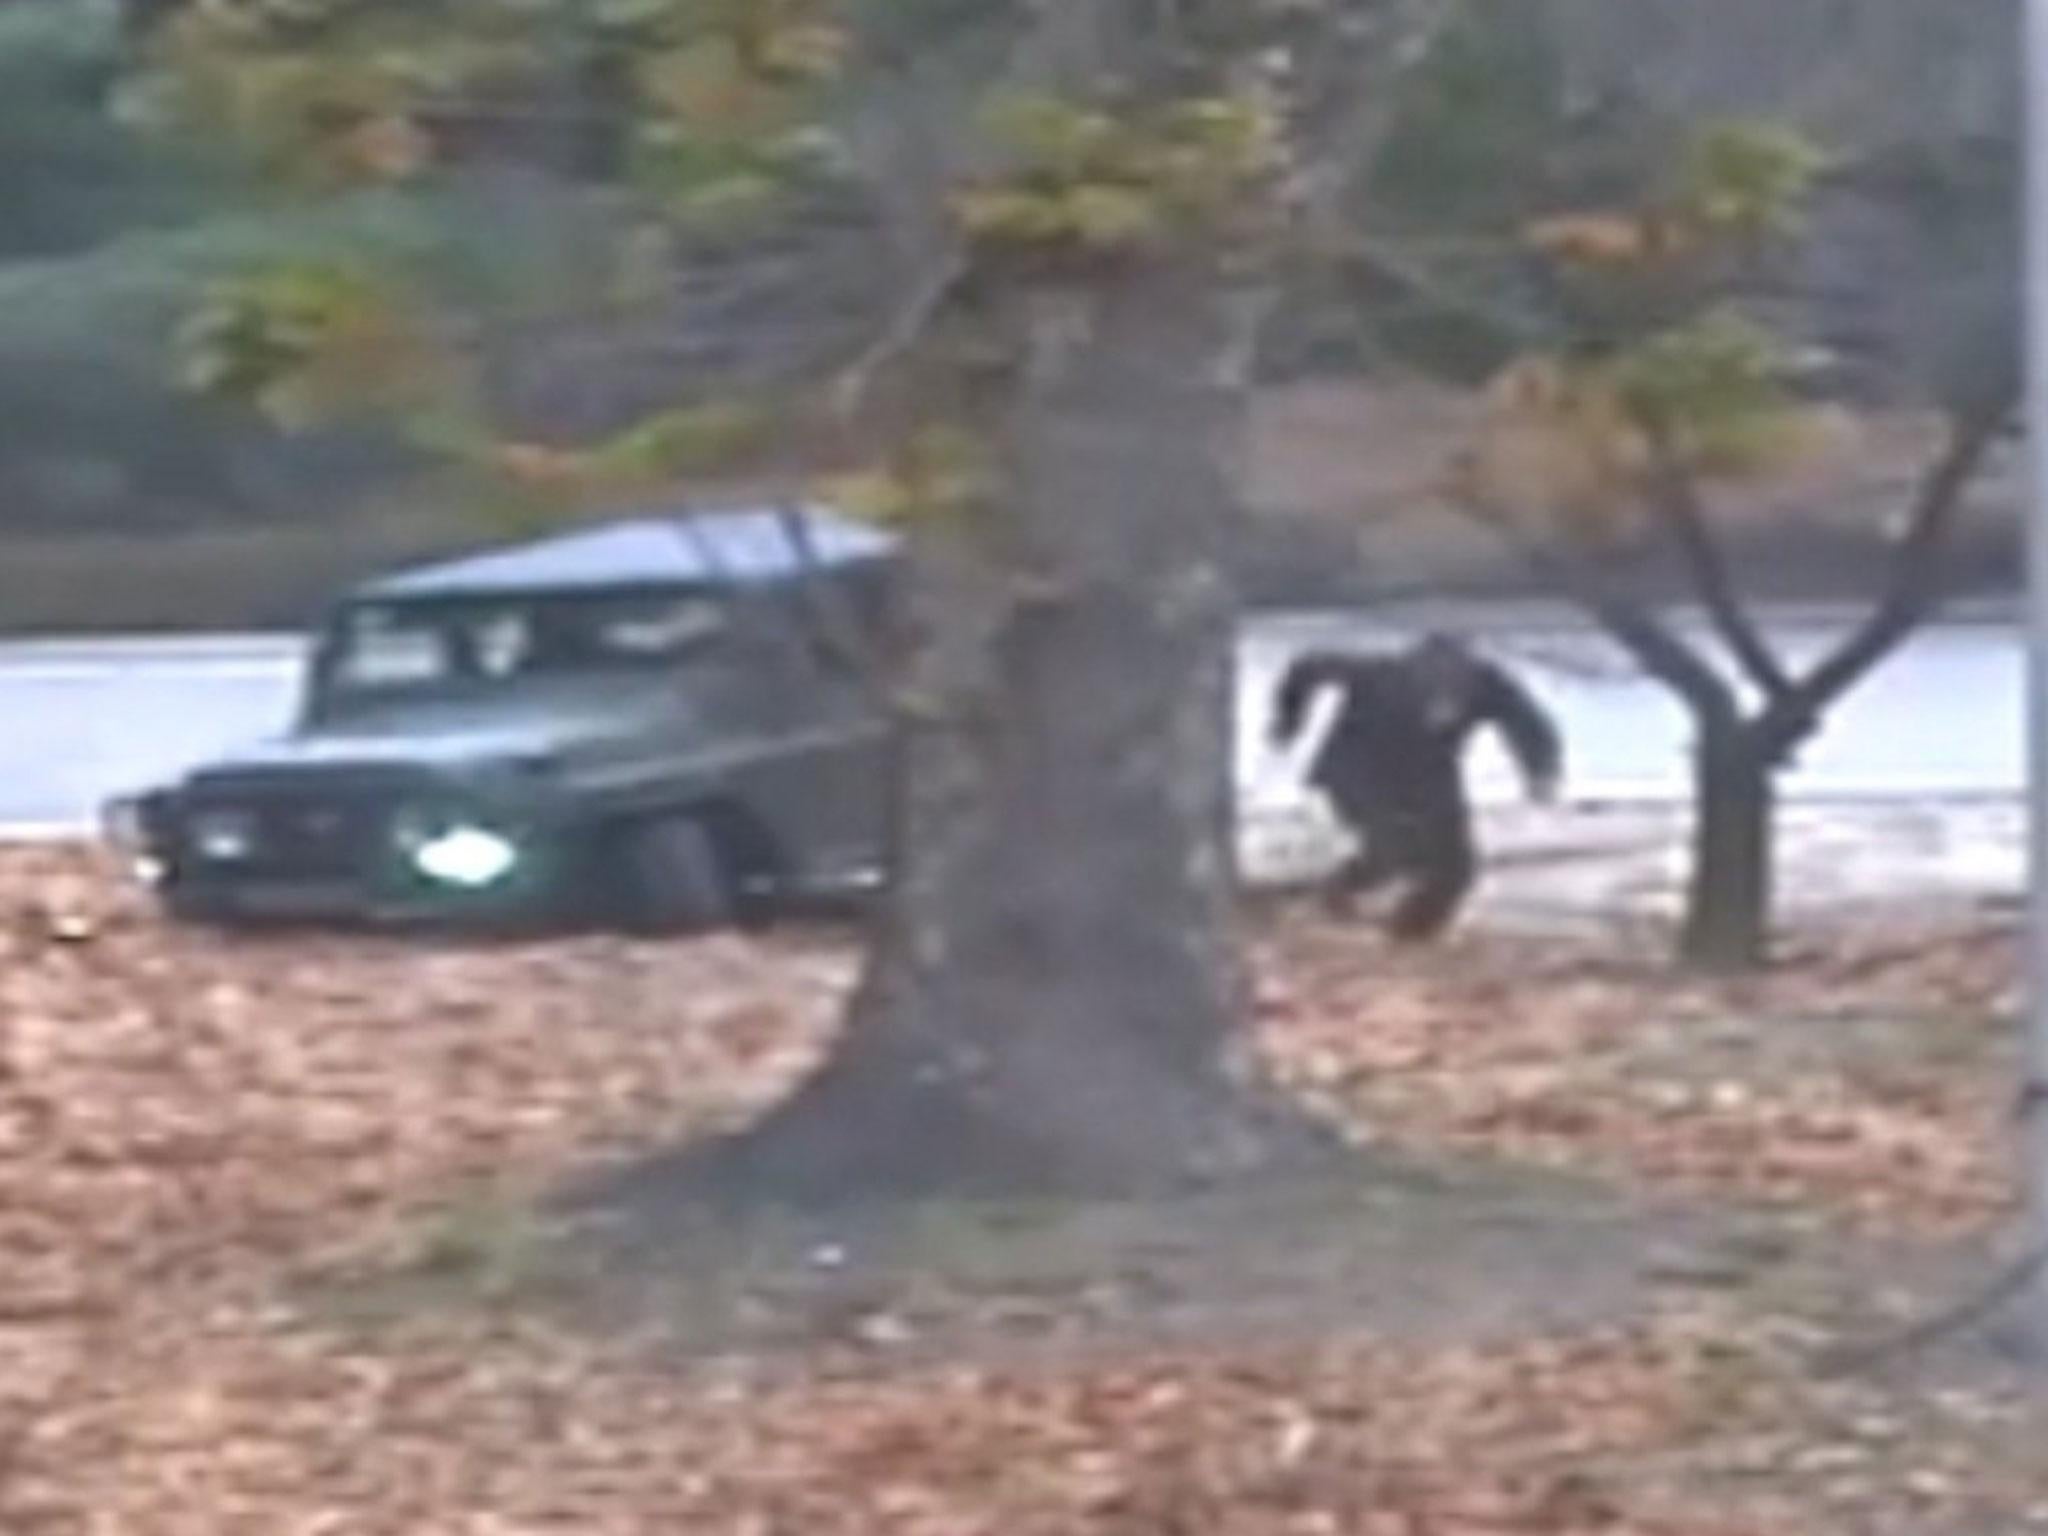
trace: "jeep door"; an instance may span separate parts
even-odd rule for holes
[[[793,604],[758,597],[739,653],[745,658],[746,727],[760,734],[757,750],[750,750],[739,781],[744,799],[769,822],[796,874],[807,883],[835,886],[864,879],[875,872],[881,857],[888,764],[885,727],[860,674],[837,664],[816,643]]]

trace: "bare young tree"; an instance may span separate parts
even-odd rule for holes
[[[1450,500],[1502,536],[1546,583],[1576,603],[1688,712],[1695,731],[1692,865],[1680,945],[1683,959],[1708,969],[1747,969],[1764,959],[1771,912],[1771,843],[1776,777],[1837,704],[1940,606],[1948,591],[1947,560],[1967,492],[1993,446],[2012,427],[2019,381],[2011,333],[2011,187],[1992,164],[1960,187],[1980,248],[1920,292],[1911,359],[1943,428],[1907,505],[1869,522],[1895,528],[1868,608],[1823,656],[1801,666],[1786,658],[1750,605],[1709,501],[1716,482],[1766,479],[1799,455],[1824,417],[1797,395],[1791,347],[1743,308],[1772,247],[1794,241],[1824,159],[1794,132],[1755,120],[1708,126],[1690,144],[1679,170],[1640,204],[1540,219],[1523,232],[1548,302],[1484,315],[1515,351],[1491,385],[1483,425],[1450,480]],[[1703,637],[1676,623],[1636,582],[1647,561],[1659,562],[1706,623]]]

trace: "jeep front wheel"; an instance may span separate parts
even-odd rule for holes
[[[735,919],[733,884],[715,838],[702,822],[686,816],[669,816],[643,822],[627,829],[623,850],[626,881],[624,917],[631,930],[647,934],[691,932],[725,926]]]

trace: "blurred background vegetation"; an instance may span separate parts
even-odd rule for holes
[[[707,326],[701,304],[676,328],[608,317],[605,305],[670,258],[636,247],[590,164],[593,145],[479,121],[457,167],[398,189],[338,196],[311,213],[247,168],[131,127],[122,94],[125,24],[147,6],[110,0],[0,0],[0,456],[0,631],[299,623],[336,582],[407,557],[495,536],[469,492],[426,468],[387,423],[361,418],[288,433],[251,410],[194,396],[177,380],[176,328],[220,281],[282,256],[385,264],[434,275],[422,302],[471,339],[537,442],[616,417],[692,368],[722,366],[721,324],[746,328],[789,298],[770,272]],[[1427,582],[1481,589],[1511,580],[1464,529],[1403,523],[1406,468],[1434,408],[1415,381],[1455,390],[1499,364],[1498,340],[1470,314],[1528,281],[1506,236],[1546,208],[1603,201],[1639,181],[1701,114],[1761,110],[1792,118],[1840,156],[1809,239],[1759,302],[1816,357],[1812,387],[1863,413],[1911,412],[1942,368],[1915,327],[1939,290],[1996,291],[1983,324],[2016,326],[2003,283],[1986,281],[1986,255],[2012,246],[2015,92],[2008,4],[1870,0],[1786,9],[1768,0],[1535,0],[1473,5],[1406,105],[1383,169],[1354,210],[1361,254],[1304,279],[1272,330],[1261,368],[1251,499],[1267,513],[1246,564],[1254,599],[1319,604]],[[1768,568],[1789,596],[1825,596],[1828,580],[1854,581],[1854,547],[1872,536],[1853,507],[1771,528]],[[2011,585],[2015,479],[2008,467],[1985,477],[1964,546],[1965,575],[1982,591]],[[930,0],[901,12],[911,40],[977,0]],[[806,293],[804,324],[824,323],[834,295]],[[1377,396],[1384,436],[1360,428]]]

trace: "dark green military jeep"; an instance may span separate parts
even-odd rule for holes
[[[574,919],[674,932],[770,912],[788,896],[872,884],[882,872],[888,733],[857,658],[885,613],[896,562],[893,540],[813,508],[721,511],[619,522],[389,576],[346,594],[316,640],[299,719],[284,737],[200,767],[177,783],[108,808],[108,824],[175,914],[204,919]]]

